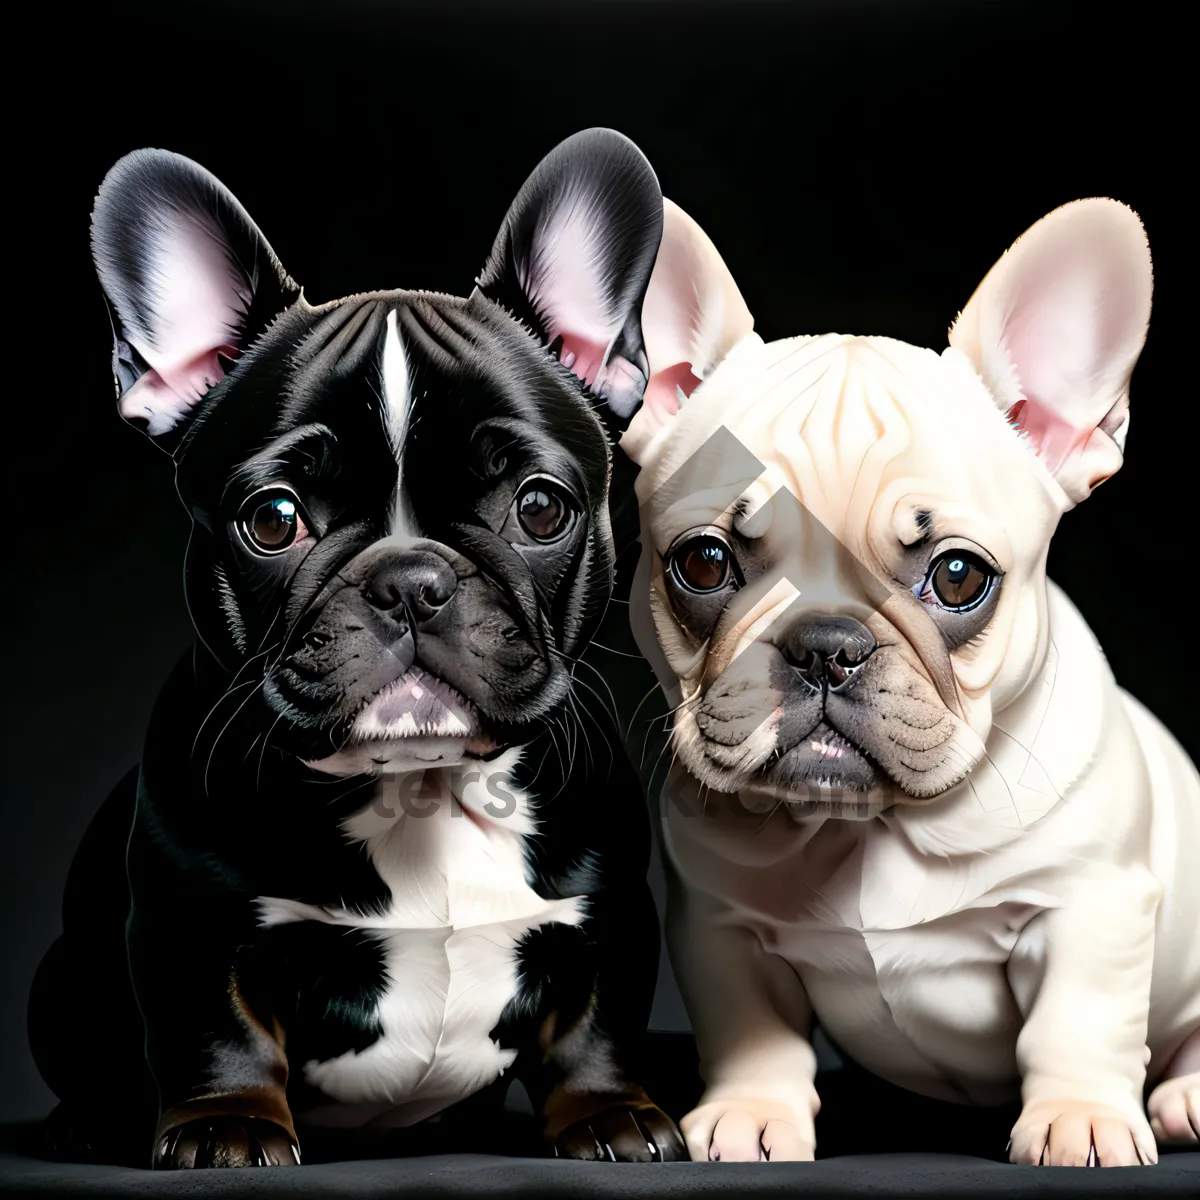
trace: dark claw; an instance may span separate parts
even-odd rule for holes
[[[258,1138],[250,1137],[250,1155],[251,1165],[255,1167],[263,1167],[271,1165],[265,1150]]]
[[[638,1120],[649,1136],[647,1140],[655,1147],[658,1155],[657,1161],[667,1162],[680,1161],[690,1161],[690,1156],[677,1126],[663,1111],[655,1107],[637,1110]]]
[[[589,1161],[603,1160],[605,1156],[589,1122],[583,1121],[570,1126],[559,1135],[554,1144],[554,1148],[556,1157],[575,1159]]]
[[[656,1106],[617,1105],[600,1112],[567,1128],[555,1139],[555,1156],[593,1161],[628,1162],[653,1162],[686,1161],[688,1157],[685,1145],[674,1123]]]
[[[210,1123],[205,1127],[203,1137],[199,1144],[194,1157],[194,1168],[205,1169],[212,1167],[217,1157],[219,1145],[217,1138],[217,1132],[214,1125]],[[235,1139],[239,1131],[231,1130],[227,1133],[231,1141]]]
[[[156,1148],[153,1165],[157,1169],[248,1167],[297,1165],[300,1161],[298,1149],[292,1137],[275,1123],[261,1118],[218,1117],[187,1122],[164,1136]]]
[[[662,1162],[662,1150],[659,1146],[654,1136],[640,1119],[636,1112],[631,1112],[630,1114],[641,1138],[646,1143],[651,1162]]]

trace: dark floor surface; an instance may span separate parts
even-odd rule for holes
[[[819,1077],[823,1106],[818,1119],[818,1162],[806,1164],[678,1164],[660,1165],[577,1163],[538,1157],[540,1148],[525,1117],[510,1112],[483,1145],[493,1152],[501,1141],[508,1153],[448,1152],[423,1136],[414,1148],[426,1153],[396,1154],[397,1147],[342,1161],[314,1161],[338,1156],[336,1147],[316,1154],[306,1147],[306,1164],[298,1169],[156,1172],[128,1165],[63,1164],[39,1157],[35,1125],[0,1128],[0,1194],[46,1197],[267,1197],[395,1197],[399,1200],[461,1196],[541,1197],[708,1196],[848,1196],[852,1195],[1034,1197],[1064,1194],[1079,1196],[1200,1196],[1200,1152],[1166,1152],[1154,1167],[1105,1169],[1016,1167],[1005,1162],[1005,1143],[1015,1114],[1010,1110],[979,1111],[929,1101],[891,1087],[848,1066]],[[691,1040],[684,1035],[657,1035],[650,1090],[673,1115],[689,1108],[699,1089]]]

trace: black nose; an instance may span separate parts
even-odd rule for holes
[[[447,562],[438,555],[427,551],[404,551],[383,561],[364,587],[364,596],[373,607],[395,618],[406,616],[418,623],[431,619],[451,598],[457,589],[457,577]]]
[[[830,691],[837,691],[847,686],[876,647],[875,638],[862,622],[847,616],[814,614],[800,619],[792,628],[782,649],[784,656],[811,689],[820,690],[827,686]]]

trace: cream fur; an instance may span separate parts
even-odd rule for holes
[[[816,1103],[809,1033],[814,1015],[851,1056],[883,1077],[930,1096],[984,1104],[1023,1098],[1010,1152],[1015,1162],[1154,1161],[1156,1140],[1197,1140],[1200,1093],[1200,775],[1162,725],[1118,686],[1081,615],[1045,575],[1046,549],[1062,515],[1119,467],[1128,423],[1128,386],[1150,315],[1150,262],[1139,220],[1125,207],[1100,199],[1066,207],[1037,224],[983,281],[941,354],[885,339],[829,335],[763,343],[746,313],[694,314],[696,296],[739,297],[711,241],[673,205],[663,246],[687,246],[655,271],[646,313],[689,312],[700,383],[676,408],[641,413],[623,443],[639,464],[643,554],[631,610],[635,631],[674,708],[677,765],[665,791],[662,817],[673,891],[667,922],[671,953],[700,1047],[707,1093],[683,1126],[694,1158],[812,1157]],[[889,670],[928,717],[920,786],[900,769],[858,802],[790,803],[757,778],[783,714],[754,655],[770,659],[792,616],[815,611],[859,616],[892,658]],[[985,546],[1005,575],[984,635],[949,653],[943,665],[896,576],[914,510],[935,513],[932,542]],[[774,571],[731,601],[702,645],[679,624],[660,557],[683,529],[747,527]],[[765,719],[735,747],[710,744],[697,723],[697,704],[730,677]],[[750,472],[734,452],[707,461],[703,449],[723,426],[758,463]],[[672,356],[650,363],[659,379],[680,375]],[[706,277],[680,292],[680,261]],[[738,334],[715,354],[713,327]],[[867,577],[894,593],[882,604]]]

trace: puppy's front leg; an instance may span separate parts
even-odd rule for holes
[[[700,1161],[813,1160],[815,1148],[814,1119],[820,1105],[813,1083],[817,1063],[809,1039],[813,1011],[795,970],[779,957],[766,951],[756,934],[727,922],[699,896],[681,897],[678,884],[673,889],[668,925],[670,955],[686,1002],[697,1043],[705,1091],[697,1107],[680,1122],[691,1158]]]
[[[168,922],[159,913],[140,910],[136,903],[129,924],[130,966],[135,991],[146,1025],[146,1055],[159,1092],[160,1110],[151,1161],[156,1168],[295,1165],[299,1160],[296,1135],[286,1099],[287,1064],[278,1032],[267,1025],[256,1010],[230,914],[214,909],[172,911]]]
[[[1009,962],[1009,979],[1025,1021],[1016,1046],[1022,1081],[1022,1113],[1012,1132],[1011,1161],[1057,1165],[1135,1165],[1157,1161],[1155,1142],[1141,1102],[1149,1053],[1146,1045],[1156,916],[1162,886],[1146,869],[1131,866],[1091,878],[1074,889],[1064,906],[1038,915],[1020,935]]]
[[[293,1166],[301,1160],[286,1096],[287,1062],[277,1031],[268,1028],[254,1006],[231,925],[222,911],[173,912],[169,923],[135,906],[130,922],[130,963],[134,987],[146,1024],[146,1053],[161,1101],[151,1163],[159,1169],[186,1166]]]
[[[646,883],[627,883],[615,890],[590,897],[590,914],[583,927],[567,931],[547,957],[540,1024],[542,1058],[523,1073],[528,1092],[544,1120],[544,1132],[559,1157],[608,1161],[678,1161],[686,1158],[686,1148],[673,1122],[643,1089],[640,1062],[658,965],[658,920],[653,900]]]
[[[280,1033],[267,1013],[250,963],[255,927],[251,904],[201,866],[189,863],[185,868],[165,846],[152,820],[139,808],[127,852],[132,903],[126,934],[131,980],[145,1026],[145,1054],[159,1091],[159,1117],[152,1150],[152,1165],[157,1168],[294,1165],[299,1162],[296,1134],[286,1098],[287,1064]]]

